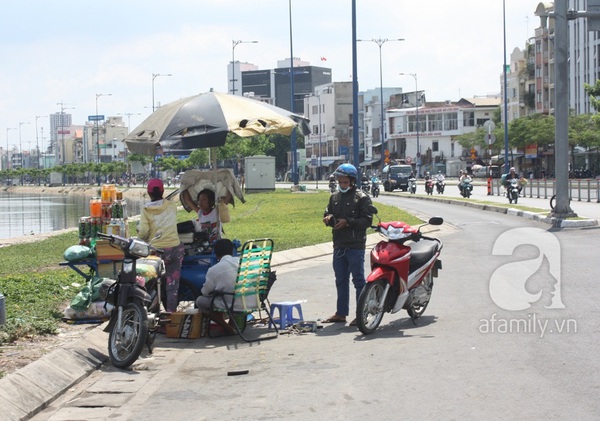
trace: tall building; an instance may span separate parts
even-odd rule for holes
[[[260,70],[242,71],[242,95],[252,95],[256,98],[270,103],[286,110],[292,111],[290,67],[290,59],[278,61],[278,67],[271,70]],[[293,111],[298,114],[304,114],[304,97],[313,93],[317,86],[332,83],[332,73],[330,68],[312,66],[308,63],[294,57],[293,70],[294,94]]]
[[[64,134],[70,134],[69,128],[72,124],[72,118],[71,114],[62,112],[49,115],[50,125],[50,152],[56,154],[58,163],[64,162],[64,156],[60,152],[63,148],[60,144],[64,138]]]

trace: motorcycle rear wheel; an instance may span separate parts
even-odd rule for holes
[[[148,333],[148,323],[146,310],[139,302],[130,302],[123,308],[122,317],[122,332],[118,332],[119,326],[115,323],[109,334],[109,344],[108,348],[110,360],[115,367],[120,368],[126,368],[133,364],[138,358],[146,341]],[[113,311],[117,312],[117,307]]]
[[[360,331],[366,335],[374,333],[382,319],[384,311],[383,295],[385,290],[386,281],[380,278],[379,280],[372,282],[366,284],[360,295],[357,306],[357,325]]]

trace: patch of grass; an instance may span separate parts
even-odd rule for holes
[[[80,288],[71,286],[75,282],[83,285],[85,280],[69,268],[57,269],[67,248],[78,243],[77,231],[35,242],[0,248],[0,290],[6,297],[7,323],[0,328],[0,343],[11,341],[24,336],[54,333],[62,314],[61,308],[76,295]],[[293,193],[286,190],[278,190],[273,192],[248,194],[244,205],[237,200],[235,208],[230,208],[231,222],[224,225],[226,237],[244,242],[249,239],[273,238],[276,252],[331,241],[331,229],[324,226],[321,220],[330,195],[326,191]],[[420,224],[421,220],[393,206],[375,203],[381,220],[401,220],[411,224]],[[190,220],[196,217],[193,213],[178,211],[178,221]],[[133,221],[130,225],[131,236],[137,232]]]

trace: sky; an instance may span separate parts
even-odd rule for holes
[[[259,69],[274,69],[279,61],[290,57],[290,20],[293,55],[313,65],[331,68],[333,82],[352,81],[352,0],[291,0],[291,20],[289,0],[129,0],[125,1],[21,0],[4,4],[0,19],[0,146],[19,145],[19,138],[24,149],[35,148],[36,141],[46,148],[49,137],[49,120],[45,116],[62,111],[72,114],[73,124],[83,125],[90,115],[98,114],[108,116],[123,115],[124,122],[134,128],[152,112],[152,74],[173,74],[154,78],[155,102],[165,104],[180,98],[214,90],[227,93],[227,65],[232,61],[232,40],[259,41],[235,46],[235,60],[256,64]],[[514,48],[523,48],[540,23],[534,13],[539,0],[505,0],[505,20],[502,0],[356,0],[356,31],[358,39],[405,39],[397,42],[387,41],[381,48],[383,86],[415,91],[415,79],[398,73],[416,73],[419,90],[425,90],[427,101],[450,100],[499,93],[504,53],[504,22],[506,29],[507,64]],[[379,48],[375,42],[357,42],[357,77],[360,91],[380,87]]]

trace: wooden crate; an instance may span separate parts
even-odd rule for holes
[[[122,260],[124,257],[124,253],[120,249],[116,248],[110,246],[108,240],[100,239],[96,243],[96,258],[98,262],[114,260]]]

